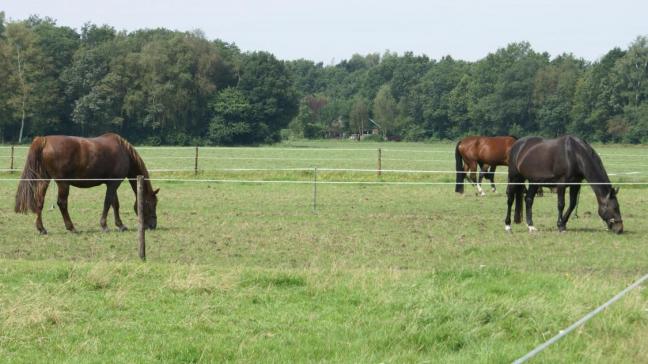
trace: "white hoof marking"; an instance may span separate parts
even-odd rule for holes
[[[505,225],[505,231],[510,233],[512,230],[511,226],[509,225]]]
[[[538,231],[537,230],[537,228],[533,227],[535,226],[529,225],[528,228],[528,230],[530,233]]]

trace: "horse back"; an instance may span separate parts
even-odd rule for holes
[[[126,177],[130,168],[130,158],[118,136],[114,134],[108,134],[93,138],[84,138],[72,136],[65,136],[57,135],[45,137],[45,145],[42,158],[45,167],[52,178],[71,179],[79,179],[122,178]],[[75,185],[95,185],[100,183],[71,183]]]
[[[509,175],[514,176],[519,175],[531,181],[538,182],[564,182],[573,178],[577,179],[581,178],[580,167],[577,160],[576,155],[581,152],[583,142],[576,138],[568,136],[564,136],[556,139],[546,139],[539,137],[526,137],[519,140],[512,147],[510,153]]]
[[[494,166],[508,164],[508,154],[510,149],[516,140],[514,137],[508,136],[487,137],[481,136],[471,136],[462,139],[459,146],[459,150],[463,156],[467,159],[480,162]]]

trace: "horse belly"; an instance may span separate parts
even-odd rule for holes
[[[527,155],[523,160],[519,161],[517,166],[520,173],[530,180],[534,180],[538,182],[543,181],[553,181],[559,178],[561,176],[556,173],[553,163],[553,159],[543,159],[536,156],[527,154]]]

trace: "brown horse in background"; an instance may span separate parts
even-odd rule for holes
[[[119,204],[117,190],[124,178],[128,178],[137,199],[137,186],[136,177],[141,174],[148,179],[149,175],[142,159],[130,143],[117,134],[108,133],[95,138],[84,138],[69,136],[57,136],[35,137],[30,147],[16,195],[15,212],[24,213],[31,211],[37,214],[36,227],[41,234],[48,234],[42,223],[42,210],[44,205],[46,192],[51,179],[54,179],[58,187],[58,197],[57,202],[67,230],[74,232],[76,231],[68,213],[67,204],[70,186],[87,188],[105,184],[107,188],[100,223],[102,230],[108,231],[106,220],[109,208],[113,207],[116,225],[120,231],[126,230],[119,216]],[[146,228],[155,229],[157,224],[156,211],[158,189],[154,191],[149,180],[145,179],[144,186],[144,212],[143,220]],[[137,201],[135,201],[135,211],[137,214]]]
[[[455,149],[456,169],[456,185],[455,192],[460,193],[464,192],[463,182],[466,177],[472,182],[475,183],[479,194],[483,196],[486,195],[481,187],[481,182],[484,177],[490,180],[493,192],[495,192],[494,178],[496,167],[500,165],[508,165],[508,156],[510,148],[515,142],[517,138],[510,136],[499,136],[495,137],[475,136],[469,136],[458,142]],[[478,165],[480,169],[479,177],[476,176]]]

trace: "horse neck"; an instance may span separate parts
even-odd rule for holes
[[[142,175],[144,178],[144,191],[145,195],[151,194],[153,189],[151,183],[149,179],[149,174],[143,162],[139,156],[133,152],[130,156],[131,160],[130,163],[130,167],[128,177],[134,192],[137,196],[137,176]]]
[[[585,178],[590,184],[599,202],[606,196],[609,194],[612,188],[610,180],[600,159],[594,150],[589,147],[587,153],[583,154],[582,157],[583,164],[581,167],[581,171]]]

